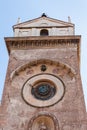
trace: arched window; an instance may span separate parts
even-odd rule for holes
[[[40,36],[48,36],[48,30],[44,29],[43,28],[40,32]]]

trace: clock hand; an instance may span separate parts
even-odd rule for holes
[[[29,86],[33,88],[33,87],[30,83]]]

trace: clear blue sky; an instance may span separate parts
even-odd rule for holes
[[[0,99],[1,97],[4,84],[5,77],[8,61],[8,55],[4,40],[4,36],[5,37],[13,36],[13,32],[12,27],[15,23],[16,24],[18,17],[20,17],[22,22],[38,17],[44,12],[50,17],[61,20],[66,21],[69,15],[71,18],[72,23],[76,24],[75,25],[75,34],[78,35],[82,35],[81,50],[81,74],[83,86],[85,98],[85,101],[87,101],[87,64],[87,50],[86,52],[87,44],[87,13],[87,0],[42,0],[30,0],[32,1],[28,0],[1,0],[0,5]]]

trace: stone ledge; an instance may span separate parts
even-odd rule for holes
[[[73,36],[52,36],[40,37],[42,36],[34,37],[36,36],[30,37],[5,37],[5,40],[8,51],[10,54],[11,49],[26,49],[41,48],[53,48],[57,47],[61,46],[59,47],[66,46],[74,46],[80,43],[80,37],[82,36],[77,36],[71,35]]]

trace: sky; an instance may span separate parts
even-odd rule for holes
[[[87,52],[86,50],[87,46],[87,13],[87,0],[36,0],[38,1],[34,0],[1,0],[0,5],[0,101],[3,91],[4,84],[9,58],[5,43],[4,38],[5,37],[9,37],[13,36],[13,31],[12,26],[16,24],[19,17],[20,17],[21,21],[22,22],[36,18],[41,16],[42,13],[46,13],[48,17],[49,17],[68,22],[68,16],[72,17],[71,18],[71,22],[75,24],[75,34],[77,35],[81,35],[81,76],[83,88],[84,95],[85,99],[86,107],[87,107],[87,69],[87,60],[86,56]]]

